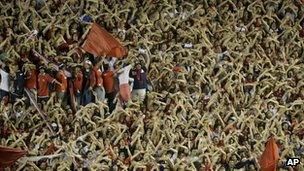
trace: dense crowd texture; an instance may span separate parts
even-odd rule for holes
[[[193,0],[145,0],[141,1],[113,0],[70,0],[2,1],[0,5],[0,47],[3,70],[9,71],[12,82],[16,79],[16,73],[34,70],[47,73],[55,78],[52,64],[64,64],[64,69],[73,74],[82,69],[83,63],[90,64],[91,56],[83,51],[81,47],[90,28],[90,24],[82,21],[89,19],[99,24],[121,41],[128,50],[128,57],[114,62],[115,72],[128,64],[140,63],[147,74],[149,88],[144,101],[138,99],[122,105],[118,94],[114,100],[116,105],[112,112],[104,100],[77,106],[77,111],[74,115],[71,107],[56,98],[59,94],[55,91],[50,91],[50,98],[39,104],[45,117],[41,116],[35,107],[30,103],[26,94],[14,99],[4,93],[0,108],[0,145],[28,150],[27,156],[17,161],[10,169],[15,170],[197,170],[258,170],[260,166],[258,160],[265,147],[265,143],[272,134],[275,138],[279,147],[279,155],[278,170],[303,170],[304,148],[303,138],[304,132],[304,85],[303,30],[304,6],[300,0],[270,0],[266,1],[234,0],[219,1]],[[285,166],[286,157],[297,157],[302,158],[301,164],[293,168]],[[37,53],[43,56],[46,60],[37,57]],[[101,58],[101,64],[105,63],[105,58]],[[53,81],[54,86],[61,83]]]

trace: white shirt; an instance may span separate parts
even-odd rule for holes
[[[119,29],[118,27],[117,31],[119,32],[123,32],[125,35],[126,31],[125,29]]]
[[[16,112],[16,117],[19,118],[23,115],[23,112],[21,110],[20,112]]]
[[[120,73],[118,77],[119,81],[119,85],[126,84],[130,83],[129,82],[129,73],[132,67],[132,65],[129,65],[119,70],[118,73]]]
[[[112,59],[110,60],[107,59],[106,62],[108,63],[110,70],[112,70],[113,72],[114,68],[114,64],[117,59],[118,58],[112,57]]]
[[[185,43],[184,46],[184,48],[192,48],[193,46],[193,44],[191,43]]]
[[[168,15],[172,18],[173,18],[177,15],[175,14],[178,14],[178,12],[175,8],[173,12],[169,12]]]
[[[170,157],[169,161],[170,160],[173,164],[177,158],[177,153],[176,152]]]
[[[139,48],[138,51],[140,54],[146,54],[147,53],[145,49]]]
[[[269,109],[270,113],[271,111],[274,116],[277,112],[277,109],[275,108]]]
[[[241,26],[241,27],[236,26],[235,28],[237,32],[245,32],[246,31],[246,27],[245,26]]]
[[[225,51],[221,53],[218,53],[217,58],[218,56],[218,60],[223,60],[221,59],[225,56],[223,55],[230,56],[229,52],[227,51]]]

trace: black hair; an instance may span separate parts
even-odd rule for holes
[[[110,68],[109,64],[104,64],[103,67],[105,71],[109,70]]]

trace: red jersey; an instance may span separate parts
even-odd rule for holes
[[[58,81],[62,84],[61,85],[57,85],[57,92],[66,92],[67,90],[67,78],[63,70],[61,70],[57,73],[57,77],[56,75]]]
[[[74,86],[74,92],[77,93],[75,92],[80,92],[82,90],[83,84],[83,76],[82,72],[78,72],[78,74],[77,72],[74,80],[74,84],[73,82]]]
[[[31,89],[36,89],[37,87],[37,74],[35,69],[32,70],[27,73],[26,85],[25,83],[26,88]]]
[[[99,87],[103,85],[102,72],[100,68],[98,68],[95,66],[94,68],[93,66],[93,70],[95,74],[96,80],[95,86]]]
[[[113,71],[105,71],[107,72],[103,72],[102,77],[104,81],[103,85],[106,92],[106,93],[110,93],[114,91],[115,86],[115,82],[114,73]]]
[[[56,80],[49,75],[47,74],[39,74],[38,77],[38,96],[45,97],[49,96],[49,90],[48,86],[50,82],[51,83]]]

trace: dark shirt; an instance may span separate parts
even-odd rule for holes
[[[131,76],[134,80],[133,90],[134,89],[146,89],[147,87],[147,77],[145,72],[142,68],[142,70],[138,71],[140,70],[134,70],[131,72]]]
[[[88,90],[90,87],[94,87],[95,86],[96,80],[94,72],[92,72],[92,70],[87,71],[86,69],[83,73],[83,90]]]
[[[250,165],[254,165],[254,161],[252,160],[244,160],[246,161],[241,161],[236,163],[234,167],[236,169],[240,169],[245,167],[246,168],[250,166]]]
[[[83,73],[83,88],[84,90],[88,89],[90,84],[89,85],[90,80],[89,82],[90,75],[90,72],[89,72],[85,70]]]
[[[22,96],[24,92],[25,82],[25,74],[22,72],[17,72],[16,75],[14,82],[14,93],[20,96]]]

